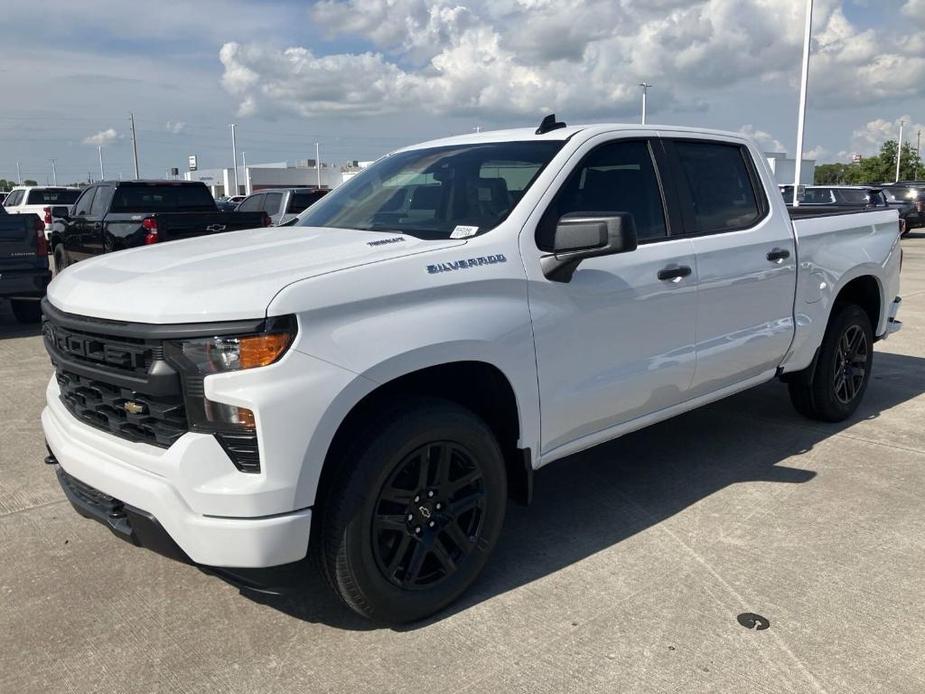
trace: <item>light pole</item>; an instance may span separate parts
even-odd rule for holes
[[[799,207],[798,192],[801,182],[804,138],[805,120],[808,86],[809,63],[810,57],[813,4],[813,0],[807,0],[804,33],[804,39],[801,80],[801,91],[799,107],[797,141],[796,148],[795,177],[792,202],[794,207]]]
[[[320,148],[320,144],[316,141],[316,161],[317,183],[317,187],[320,191],[321,187],[321,175]]]
[[[897,149],[897,154],[896,173],[895,180],[897,183],[900,179],[900,170],[902,155],[903,136],[904,120],[900,120],[899,133],[899,137]]]
[[[246,152],[242,151],[242,168],[244,176],[244,195],[250,195],[252,191],[251,190],[250,178],[247,166],[246,156]]]
[[[56,168],[55,159],[50,159],[52,174],[52,184],[57,187],[57,183]]]
[[[139,169],[138,152],[134,118],[134,114],[130,112],[130,118],[133,154],[134,176],[135,180],[139,180]]]
[[[238,173],[238,163],[236,149],[236,123],[230,124],[232,139],[233,163],[233,173],[234,191],[232,195],[236,196],[240,192],[239,188]]]
[[[22,185],[21,163],[17,160],[17,171],[18,185]]]
[[[641,124],[644,125],[646,124],[647,111],[647,92],[648,88],[654,86],[644,81],[639,84],[642,88],[642,96],[641,119]]]
[[[105,179],[104,170],[102,150],[102,145],[99,145],[98,148],[99,157],[100,175],[100,179],[101,181]]]

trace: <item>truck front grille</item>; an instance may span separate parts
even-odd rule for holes
[[[59,321],[54,313],[46,310],[43,332],[46,348],[54,365],[62,403],[79,421],[124,439],[167,448],[189,430],[180,374],[165,361],[162,340],[122,335],[114,336],[100,331],[106,329],[102,322],[69,315]]]
[[[182,398],[178,396],[156,397],[100,380],[79,375],[60,368],[55,372],[63,404],[77,418],[83,422],[125,439],[147,443],[167,448],[189,429]]]

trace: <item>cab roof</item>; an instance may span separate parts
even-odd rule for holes
[[[662,133],[680,133],[703,134],[745,142],[750,139],[741,133],[726,131],[671,125],[643,125],[636,123],[594,123],[560,127],[541,134],[536,134],[536,128],[521,128],[487,131],[457,135],[428,141],[403,148],[399,151],[445,146],[522,141],[564,141],[581,132],[587,137],[613,132],[626,131],[640,132],[657,136]]]

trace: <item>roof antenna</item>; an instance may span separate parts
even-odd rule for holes
[[[538,127],[535,132],[536,135],[541,135],[554,130],[566,127],[566,123],[556,121],[555,114],[550,114],[545,116]]]

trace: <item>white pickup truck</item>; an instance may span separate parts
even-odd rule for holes
[[[211,567],[271,567],[316,555],[331,586],[352,609],[375,620],[398,622],[423,618],[452,602],[479,575],[499,535],[508,499],[529,500],[535,470],[557,459],[773,379],[786,381],[796,408],[809,417],[836,422],[852,415],[869,384],[874,342],[898,328],[900,245],[896,211],[788,210],[758,147],[742,135],[684,128],[625,125],[566,126],[547,118],[539,128],[480,133],[426,143],[389,154],[304,212],[294,227],[249,230],[112,253],[69,267],[51,283],[44,306],[46,345],[55,367],[42,420],[51,462],[74,508],[137,544]]]

